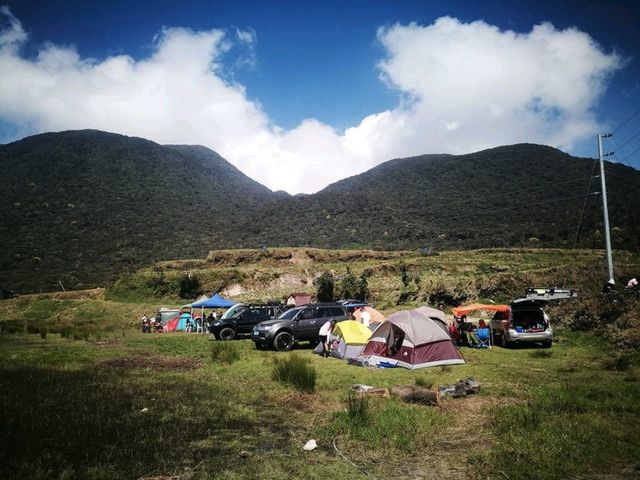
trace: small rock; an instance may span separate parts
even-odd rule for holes
[[[146,407],[142,409],[141,408],[140,413],[145,414],[149,412],[149,409]]]
[[[240,452],[239,455],[242,458],[247,458],[251,456],[251,453],[248,451],[244,450]]]
[[[311,451],[314,450],[318,446],[316,441],[313,439],[311,439],[304,445],[303,450],[307,451]]]

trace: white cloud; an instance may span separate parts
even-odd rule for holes
[[[255,179],[275,190],[283,189],[292,193],[316,191],[329,183],[363,171],[391,158],[435,152],[462,153],[504,144],[528,141],[554,145],[566,149],[599,129],[593,111],[611,76],[624,62],[614,53],[606,54],[588,35],[575,29],[559,30],[544,22],[525,34],[502,30],[481,21],[466,24],[446,16],[429,25],[398,25],[378,30],[378,39],[388,53],[379,66],[383,80],[402,95],[397,108],[367,116],[357,125],[340,132],[316,120],[307,118],[291,131],[276,127],[258,103],[250,100],[243,86],[225,80],[223,54],[239,44],[249,52],[243,64],[255,65],[255,31],[235,29],[231,35],[219,29],[196,32],[183,28],[165,28],[156,38],[151,56],[138,61],[124,54],[99,60],[81,58],[73,48],[44,44],[35,58],[20,56],[20,48],[29,38],[7,7],[1,7],[0,17],[6,21],[0,32],[0,118],[27,134],[53,130],[95,128],[148,138],[161,143],[188,143],[208,145]]]

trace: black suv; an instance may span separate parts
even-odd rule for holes
[[[265,349],[272,346],[279,351],[289,351],[297,341],[304,341],[317,342],[319,338],[319,331],[323,324],[331,320],[341,321],[350,319],[351,315],[344,306],[338,303],[319,303],[305,305],[291,309],[283,313],[276,319],[262,322],[254,327],[251,336],[258,349]]]
[[[230,317],[224,316],[220,319],[214,321],[209,327],[209,333],[213,334],[217,340],[232,340],[239,337],[250,335],[254,326],[263,321],[275,318],[291,306],[283,304],[243,304],[235,307]]]

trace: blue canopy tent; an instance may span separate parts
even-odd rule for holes
[[[204,300],[195,302],[190,305],[193,308],[229,308],[237,303],[223,297],[216,293],[211,297]]]
[[[198,331],[200,331],[204,334],[205,333],[204,316],[204,309],[207,308],[229,308],[235,305],[237,303],[230,300],[226,299],[217,293],[212,296],[203,300],[194,302],[189,306],[192,308],[200,308],[202,313],[201,314],[201,322],[198,327]]]

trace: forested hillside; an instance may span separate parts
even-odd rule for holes
[[[146,140],[90,130],[37,135],[0,147],[0,177],[2,220],[0,227],[0,286],[21,292],[57,289],[60,281],[67,289],[101,285],[122,274],[161,259],[204,257],[208,251],[219,248],[272,246],[352,247],[417,249],[426,246],[436,249],[523,246],[573,246],[593,164],[592,160],[575,158],[550,147],[526,144],[501,147],[467,155],[429,155],[389,161],[365,173],[338,182],[315,194],[294,196],[272,191],[252,180],[214,152],[201,146],[162,146]],[[617,164],[608,164],[609,201],[614,248],[638,250],[640,230],[639,171]],[[576,242],[578,247],[601,247],[602,233],[599,178],[594,178]]]

